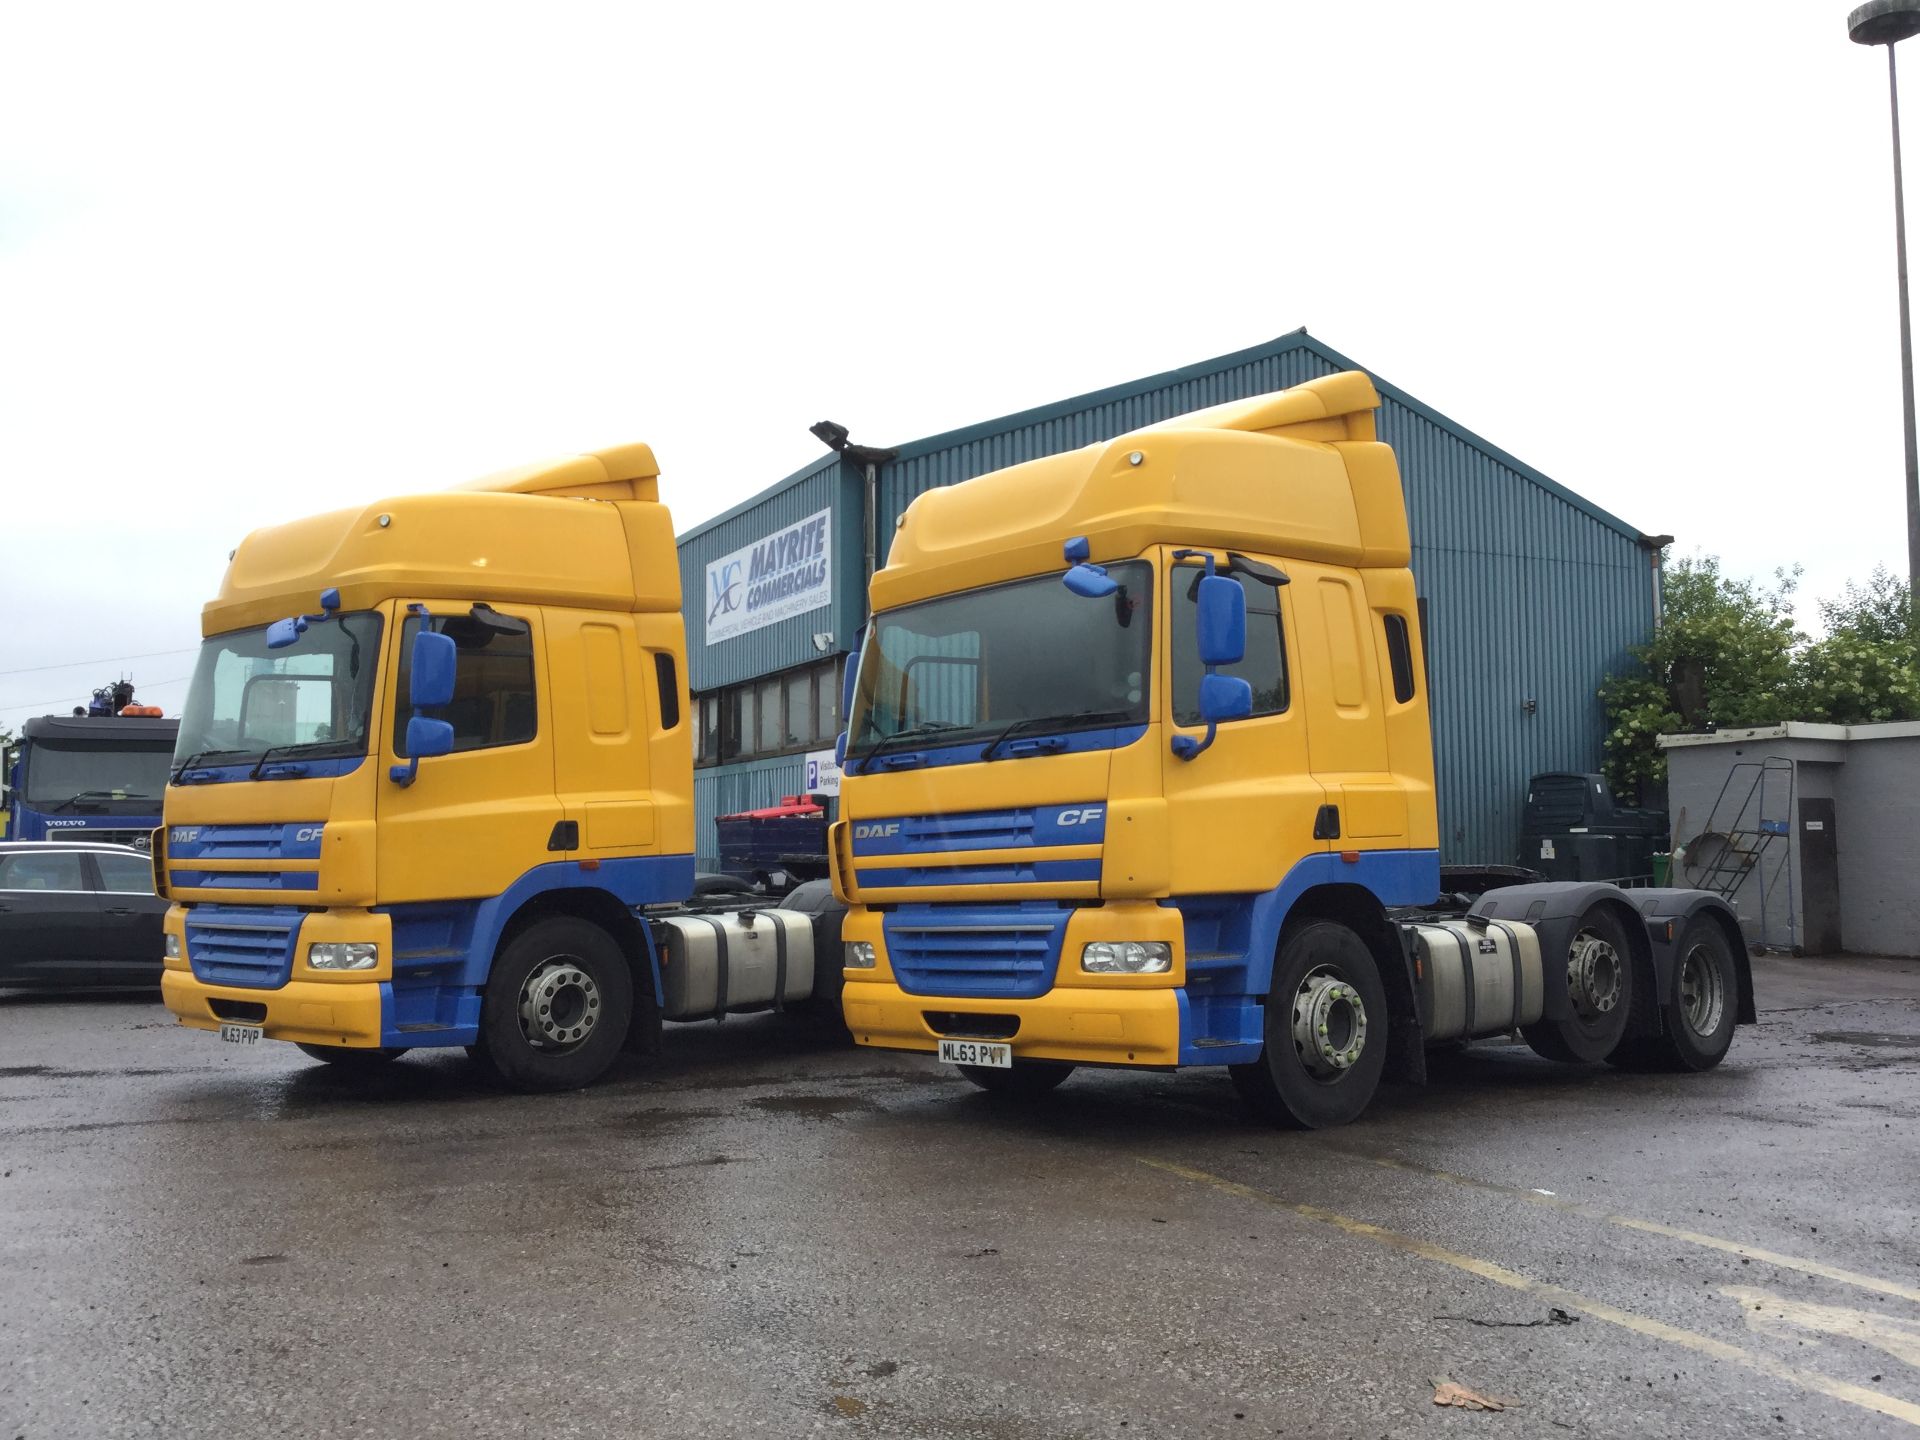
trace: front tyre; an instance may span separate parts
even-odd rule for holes
[[[622,948],[601,928],[580,918],[560,916],[537,921],[514,936],[497,955],[483,995],[479,1055],[508,1085],[527,1092],[581,1088],[601,1076],[621,1050],[632,1016],[632,975]]]
[[[1385,1062],[1388,1023],[1386,992],[1371,951],[1353,930],[1334,922],[1316,921],[1283,936],[1265,1009],[1264,1048],[1259,1060],[1229,1068],[1235,1088],[1257,1113],[1286,1128],[1315,1129],[1347,1124],[1362,1113],[1376,1092]]]
[[[1067,1079],[1076,1068],[1072,1063],[1016,1059],[1010,1068],[967,1065],[959,1065],[955,1067],[964,1078],[988,1093],[1034,1098],[1051,1092]]]
[[[407,1052],[407,1047],[370,1048],[337,1046],[295,1042],[301,1052],[346,1074],[369,1074],[381,1071]]]

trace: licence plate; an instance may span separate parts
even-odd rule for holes
[[[264,1034],[264,1026],[229,1023],[222,1023],[219,1028],[219,1038],[225,1042],[243,1045],[251,1045],[260,1041]]]
[[[1011,1045],[1006,1043],[943,1039],[939,1041],[938,1059],[945,1063],[1010,1069],[1012,1064]]]

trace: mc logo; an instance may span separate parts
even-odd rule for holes
[[[744,588],[743,561],[733,561],[710,575],[711,596],[709,612],[707,618],[709,622],[738,608]]]

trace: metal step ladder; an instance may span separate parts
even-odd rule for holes
[[[1736,762],[1729,770],[1705,826],[1686,845],[1684,878],[1689,885],[1716,893],[1731,902],[1751,875],[1758,879],[1760,943],[1765,948],[1783,948],[1770,932],[1769,898],[1784,891],[1788,919],[1784,948],[1794,947],[1791,839],[1796,777],[1795,763],[1780,756],[1763,760]]]

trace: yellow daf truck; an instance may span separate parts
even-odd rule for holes
[[[623,1047],[646,1049],[664,1021],[836,1002],[839,964],[815,968],[812,917],[742,899],[694,905],[692,760],[679,575],[672,527],[650,448],[633,445],[524,468],[443,493],[405,495],[248,534],[202,618],[205,638],[184,708],[153,861],[160,893],[173,901],[165,921],[164,1001],[183,1023],[241,1045],[277,1038],[337,1066],[372,1068],[415,1048],[464,1046],[517,1087],[580,1086],[599,1075]]]
[[[1729,908],[1708,893],[1565,883],[1488,888],[1485,876],[1442,878],[1427,698],[1403,489],[1393,452],[1375,436],[1376,391],[1366,375],[1346,372],[921,494],[905,513],[871,589],[872,617],[849,702],[840,813],[829,840],[836,890],[846,904],[844,1014],[857,1043],[936,1056],[988,1090],[1037,1095],[1083,1064],[1155,1070],[1224,1065],[1251,1105],[1278,1123],[1316,1128],[1357,1118],[1384,1075],[1423,1079],[1426,1048],[1515,1031],[1554,1059],[1704,1069],[1718,1062],[1754,1006],[1744,950]],[[1461,887],[1483,892],[1469,910],[1442,897]]]

